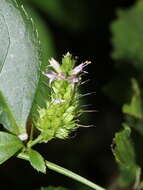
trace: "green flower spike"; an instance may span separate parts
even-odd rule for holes
[[[47,70],[43,73],[49,80],[49,84],[51,88],[51,96],[50,101],[47,101],[46,106],[46,108],[43,108],[38,110],[39,114],[39,118],[36,124],[36,126],[41,132],[42,142],[46,142],[54,138],[58,137],[56,138],[64,139],[68,137],[71,132],[75,130],[78,126],[77,121],[78,109],[79,95],[77,91],[77,88],[80,84],[81,79],[80,74],[84,72],[83,70],[84,68],[88,63],[83,63],[75,67],[75,61],[72,57],[71,54],[67,53],[63,58],[61,66],[54,58],[53,60],[53,58],[49,60],[50,65],[49,65]]]

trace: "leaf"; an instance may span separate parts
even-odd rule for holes
[[[52,36],[49,29],[48,28],[38,14],[30,7],[26,4],[25,4],[28,14],[31,15],[34,21],[37,28],[39,34],[39,38],[41,43],[41,62],[42,62],[40,70],[41,70],[40,77],[36,94],[33,104],[31,112],[31,117],[37,117],[37,111],[39,107],[41,108],[46,106],[46,102],[49,98],[50,90],[47,85],[47,79],[42,73],[43,70],[44,72],[48,64],[48,59],[52,57],[55,57],[55,49],[53,43]]]
[[[8,52],[10,43],[8,28],[6,24],[4,16],[0,14],[0,41],[2,45],[0,47],[0,72],[2,68]]]
[[[39,155],[41,154],[36,151],[31,149],[29,152],[29,160],[34,169],[37,169],[35,170],[39,171],[43,173],[46,173],[46,167],[45,162],[43,158],[41,155]]]
[[[134,117],[138,119],[143,119],[143,111],[142,106],[143,108],[141,97],[140,90],[137,82],[134,78],[132,81],[133,94],[132,96],[131,103],[129,104],[125,104],[123,107],[123,112]]]
[[[116,59],[122,59],[129,60],[140,72],[140,69],[143,69],[143,53],[142,55],[143,49],[143,34],[142,36],[143,30],[142,24],[143,16],[143,1],[140,1],[138,0],[136,4],[133,6],[127,9],[118,11],[118,19],[112,24],[111,28],[113,35],[112,41],[114,45],[114,50],[112,54],[112,56]]]
[[[114,142],[116,146],[115,145],[114,154],[117,161],[118,162],[128,167],[132,165],[134,165],[135,159],[135,157],[133,147],[131,143],[130,138],[131,129],[129,127],[125,126],[124,130],[122,130],[122,131],[115,134]]]
[[[123,185],[126,186],[127,186],[135,182],[138,174],[139,168],[136,163],[134,148],[130,138],[131,130],[125,123],[124,125],[124,129],[120,132],[116,133],[113,142],[115,144],[115,148],[113,149],[113,153],[118,164],[119,164],[120,170],[120,176],[119,178]]]
[[[126,122],[129,126],[133,128],[137,131],[142,135],[143,135],[143,119],[136,118],[131,116],[132,115],[127,115],[126,118]]]
[[[23,147],[22,143],[19,138],[15,136],[4,132],[0,132],[0,164],[1,164],[7,160],[17,152]]]
[[[26,125],[27,121],[31,108],[35,95],[35,94],[39,80],[40,57],[39,52],[39,41],[36,34],[37,33],[32,23],[31,18],[28,17],[25,11],[21,5],[17,4],[15,0],[8,1],[6,0],[1,0],[0,7],[0,15],[5,18],[5,22],[8,28],[8,32],[9,36],[10,44],[0,75],[0,88],[1,96],[3,97],[0,101],[0,106],[1,110],[0,121],[4,126],[7,129],[11,132],[17,135],[21,134],[26,133]],[[7,37],[7,31],[4,35],[0,37],[6,39]],[[14,126],[10,121],[14,121]],[[2,43],[0,46],[4,46]]]

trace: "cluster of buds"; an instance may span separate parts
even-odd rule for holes
[[[42,137],[44,142],[46,142],[52,139],[58,137],[56,138],[64,139],[68,137],[70,133],[76,129],[77,127],[77,120],[79,99],[79,95],[77,90],[79,85],[81,81],[81,74],[85,72],[84,70],[85,66],[89,63],[82,63],[79,65],[75,67],[75,61],[72,57],[71,54],[67,53],[63,58],[62,60],[62,64],[60,64],[54,59],[53,58],[49,60],[49,65],[47,69],[43,74],[49,79],[49,85],[51,89],[50,101],[47,101],[47,103],[46,108],[43,108],[39,109],[39,118],[36,125],[37,127],[41,132]]]

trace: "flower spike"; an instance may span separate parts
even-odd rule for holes
[[[64,57],[62,61],[62,64],[60,64],[54,59],[53,58],[49,60],[50,64],[47,70],[43,73],[49,80],[49,84],[51,88],[51,98],[52,99],[48,100],[46,108],[39,109],[39,118],[37,122],[36,127],[41,131],[42,141],[42,142],[46,142],[52,139],[53,138],[59,138],[64,139],[68,137],[70,133],[76,129],[79,126],[77,117],[81,113],[78,107],[79,107],[78,103],[80,98],[79,94],[77,90],[78,85],[81,81],[81,75],[84,69],[84,67],[86,67],[88,63],[82,63],[74,68],[75,62],[72,57],[71,54],[67,53]]]

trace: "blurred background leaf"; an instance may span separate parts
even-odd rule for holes
[[[130,104],[124,104],[123,107],[123,113],[125,113],[132,116],[133,117],[137,118],[138,119],[142,119],[143,121],[143,105],[142,103],[140,90],[137,82],[135,79],[132,79],[132,85],[133,93],[132,97],[131,102]]]
[[[143,29],[142,25],[143,15],[143,2],[142,0],[138,0],[134,6],[125,10],[118,10],[118,20],[115,21],[112,25],[112,29],[113,37],[112,42],[114,45],[114,49],[112,53],[112,56],[116,59],[122,59],[130,61],[136,69],[141,70],[143,69],[143,56],[142,52],[143,48],[143,35],[142,37]]]
[[[81,29],[84,27],[85,27],[87,16],[87,14],[86,9],[87,11],[86,5],[86,1],[84,0],[80,0],[76,1],[76,0],[71,1],[61,0],[41,0],[43,1],[35,0],[22,0],[24,1],[28,1],[28,3],[30,2],[31,4],[37,7],[46,14],[55,22],[57,22],[57,24],[61,25],[69,29],[70,30],[76,30]]]
[[[115,148],[113,149],[113,153],[117,162],[118,162],[120,170],[119,179],[118,177],[118,182],[117,182],[119,186],[128,187],[128,186],[133,184],[136,182],[136,178],[138,173],[139,168],[136,163],[135,157],[135,153],[132,142],[131,141],[130,136],[131,130],[128,126],[124,124],[124,129],[121,131],[115,134],[115,137],[113,143],[115,144]]]

